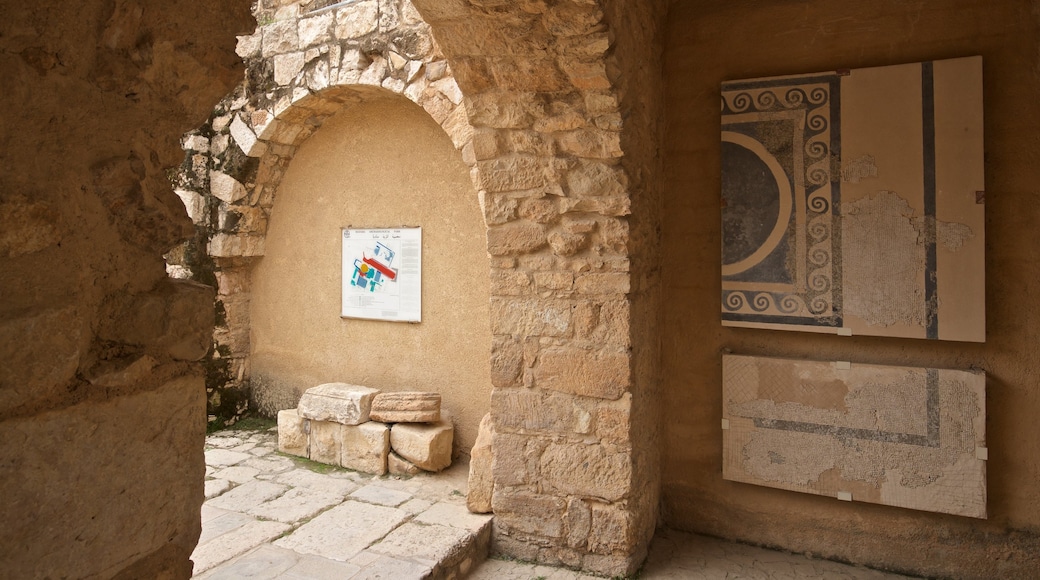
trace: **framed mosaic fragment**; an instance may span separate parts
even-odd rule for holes
[[[858,501],[986,519],[985,375],[981,372],[827,362],[801,361],[725,354],[723,358],[723,478],[729,480]]]
[[[982,82],[981,56],[896,66],[728,82],[722,85],[721,173],[722,177],[722,321],[724,325],[833,333],[981,342],[985,340],[984,275],[984,204]]]

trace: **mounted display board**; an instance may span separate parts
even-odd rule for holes
[[[729,82],[722,84],[722,321],[724,325],[834,333],[985,342],[983,116],[981,56],[887,67]]]
[[[422,237],[421,228],[357,229],[343,228],[342,236],[342,317],[392,321],[421,322],[421,307]]]
[[[980,518],[986,518],[985,376],[982,372],[808,361],[727,355],[723,356],[723,479],[859,501]]]

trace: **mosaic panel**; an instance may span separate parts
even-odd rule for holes
[[[729,480],[845,499],[980,518],[986,518],[985,375],[981,372],[827,362],[801,361],[725,354],[723,358],[723,477]]]
[[[888,67],[728,82],[722,85],[722,319],[724,325],[822,332],[984,342],[984,204],[981,57]]]

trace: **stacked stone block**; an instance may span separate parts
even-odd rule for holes
[[[422,471],[438,472],[451,464],[453,429],[450,419],[442,420],[439,395],[435,393],[381,393],[375,389],[343,383],[327,383],[307,390],[296,409],[283,410],[278,413],[278,445],[281,452],[308,458],[315,461],[379,475],[387,474],[413,475]],[[373,407],[384,421],[372,420]]]

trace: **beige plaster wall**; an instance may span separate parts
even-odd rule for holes
[[[1039,361],[1036,340],[1040,319],[1034,284],[1040,276],[1037,189],[1040,178],[1040,107],[1036,106],[1040,89],[1040,3],[1033,1],[931,0],[909,3],[898,0],[857,3],[816,0],[805,2],[673,2],[669,17],[665,59],[666,101],[664,249],[663,276],[668,314],[662,327],[665,425],[664,507],[667,524],[685,529],[904,571],[969,578],[1030,577],[1040,566],[1040,440],[1036,436],[1036,417],[1040,414]],[[722,328],[720,324],[719,83],[726,80],[941,59],[976,54],[984,56],[985,82],[987,343],[975,344],[861,337],[843,338],[802,333]],[[988,373],[989,521],[851,503],[721,480],[721,353],[728,353],[958,368],[979,367]]]
[[[251,306],[252,381],[255,396],[265,414],[294,406],[303,390],[323,382],[342,381],[390,391],[421,390],[441,392],[443,408],[455,416],[457,449],[467,452],[475,440],[477,427],[490,402],[488,303],[488,264],[484,224],[468,170],[448,136],[421,108],[402,97],[392,96],[352,106],[332,117],[297,151],[276,195],[266,242],[266,254],[254,269]],[[341,318],[341,227],[423,226],[423,322],[416,324]]]

